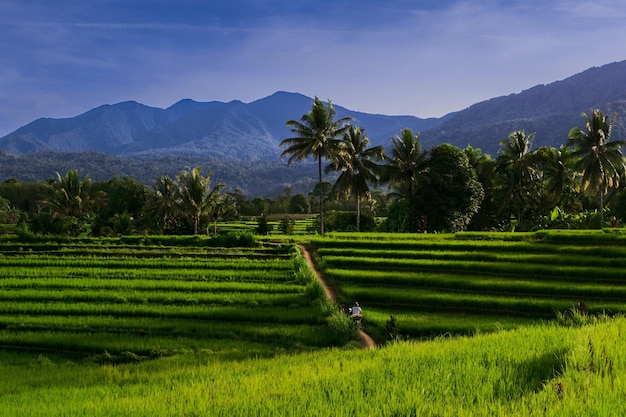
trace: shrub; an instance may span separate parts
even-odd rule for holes
[[[327,318],[327,323],[334,337],[335,344],[342,345],[355,338],[357,328],[353,325],[352,319],[337,309]]]
[[[272,231],[273,227],[272,225],[268,223],[267,217],[263,215],[257,218],[258,223],[256,232],[260,235],[267,235]]]
[[[209,246],[218,247],[252,247],[256,246],[256,241],[254,235],[250,232],[244,231],[242,232],[231,232],[211,238],[209,242]]]
[[[294,233],[295,224],[295,220],[288,216],[286,216],[286,217],[282,219],[279,225],[279,229],[282,233],[286,235],[290,235]]]

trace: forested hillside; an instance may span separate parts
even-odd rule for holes
[[[241,161],[221,160],[208,157],[190,157],[176,156],[162,157],[157,159],[124,157],[94,152],[68,153],[40,152],[35,154],[21,155],[0,154],[0,180],[5,181],[11,179],[16,179],[22,182],[38,182],[55,177],[57,172],[64,174],[70,170],[77,170],[81,176],[86,175],[94,181],[106,181],[114,177],[130,177],[142,183],[150,186],[163,175],[174,177],[181,171],[189,167],[202,167],[204,172],[212,171],[214,175],[213,181],[227,184],[229,190],[240,189],[245,195],[256,196],[270,196],[283,193],[285,187],[290,186],[293,191],[307,193],[314,187],[316,180],[316,164],[302,164],[288,168],[283,161],[258,161],[242,163]]]
[[[506,139],[511,132],[522,129],[529,133],[536,132],[535,147],[552,146],[556,148],[566,143],[569,130],[573,127],[580,125],[582,112],[590,113],[592,108],[598,108],[609,115],[617,111],[618,117],[615,124],[615,137],[625,137],[626,128],[626,60],[591,69],[563,80],[546,85],[539,85],[516,94],[495,98],[475,104],[455,115],[440,125],[423,132],[422,138],[424,146],[431,147],[444,141],[464,149],[469,144],[473,147],[495,156],[499,148],[499,141]]]

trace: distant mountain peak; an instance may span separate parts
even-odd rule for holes
[[[277,160],[281,152],[278,143],[291,133],[286,125],[286,120],[297,119],[309,111],[313,99],[298,93],[278,91],[269,96],[245,104],[242,100],[199,102],[188,98],[182,99],[165,109],[150,107],[134,101],[102,105],[77,116],[65,119],[48,119],[44,122],[35,121],[0,139],[0,148],[14,154],[25,154],[42,151],[65,152],[82,152],[93,151],[125,156],[140,155],[144,157],[170,155],[203,155],[225,159],[258,160]],[[355,115],[368,131],[372,142],[384,143],[399,130],[408,126],[420,131],[437,123],[432,120],[427,122],[415,117],[399,119],[375,117],[341,108],[344,113]]]
[[[246,103],[239,100],[201,102],[185,98],[164,109],[147,106],[132,100],[110,105],[103,105],[71,118],[35,120],[0,139],[0,149],[15,154],[27,154],[44,151],[63,152],[82,152],[93,151],[125,156],[180,155],[210,156],[222,159],[257,160],[277,160],[280,154],[279,142],[292,134],[286,125],[286,120],[297,120],[310,110],[313,99],[297,92],[277,91],[271,95]],[[421,119],[413,116],[387,116],[350,110],[333,101],[339,117],[349,116],[367,131],[371,145],[389,146],[389,139],[407,128],[420,133],[423,147],[428,148],[444,142],[461,148],[470,145],[492,155],[497,153],[499,143],[513,131],[522,129],[536,133],[535,146],[559,146],[565,142],[568,130],[581,124],[580,114],[595,108],[619,114],[614,132],[623,135],[626,116],[626,60],[592,68],[554,83],[534,86],[519,93],[493,98],[440,118]]]

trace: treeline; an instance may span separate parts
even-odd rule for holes
[[[283,152],[291,164],[313,156],[318,162],[320,188],[322,183],[322,160],[327,162],[324,172],[337,171],[339,176],[333,188],[336,195],[353,196],[356,204],[356,230],[360,230],[360,201],[371,201],[370,184],[386,184],[388,188],[386,221],[379,227],[388,231],[409,232],[455,232],[465,230],[532,230],[552,227],[579,228],[617,226],[623,221],[626,213],[623,187],[626,177],[626,160],[622,152],[625,142],[611,139],[617,113],[611,117],[596,109],[589,115],[582,113],[585,128],[573,127],[569,130],[566,143],[557,149],[549,146],[532,149],[535,134],[516,129],[501,141],[497,159],[469,146],[463,150],[449,144],[442,144],[427,150],[422,149],[419,135],[407,129],[393,139],[389,154],[381,147],[367,148],[369,141],[365,132],[346,118],[335,120],[336,113],[331,102],[326,105],[316,97],[309,112],[297,120],[287,121],[294,136],[280,142],[286,148]],[[324,234],[323,207],[320,202],[320,234]]]
[[[332,103],[324,104],[316,98],[312,110],[299,121],[288,121],[295,136],[280,143],[290,164],[314,157],[317,163],[319,181],[305,193],[286,185],[275,197],[249,196],[239,189],[215,180],[213,171],[203,173],[200,167],[180,171],[174,176],[162,175],[149,186],[129,176],[115,177],[107,181],[94,181],[73,169],[42,182],[23,182],[13,179],[0,184],[0,222],[21,233],[106,236],[136,234],[219,234],[218,222],[253,217],[262,226],[272,214],[276,218],[300,215],[319,215],[314,224],[320,234],[330,230],[413,232],[455,232],[465,230],[533,230],[549,228],[592,228],[621,225],[626,219],[626,194],[624,190],[626,163],[622,153],[623,141],[611,140],[612,127],[616,116],[610,117],[597,110],[583,119],[584,128],[575,127],[570,130],[567,143],[558,149],[547,146],[531,149],[536,135],[517,130],[502,140],[496,159],[470,146],[463,149],[444,143],[427,150],[422,148],[419,134],[406,129],[392,139],[389,152],[379,146],[370,148],[366,131],[347,120],[336,120]],[[325,181],[322,173],[331,174]]]

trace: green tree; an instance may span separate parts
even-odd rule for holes
[[[45,201],[45,205],[52,211],[53,217],[68,216],[79,218],[92,208],[92,201],[90,193],[91,180],[86,176],[80,180],[77,170],[69,170],[64,177],[57,172],[55,181],[50,184],[50,188],[51,194],[48,200]]]
[[[390,156],[386,158],[386,165],[382,172],[382,180],[389,183],[390,187],[394,187],[399,197],[403,197],[410,201],[413,199],[418,182],[426,179],[427,161],[427,151],[423,150],[419,139],[420,133],[414,134],[411,129],[406,128],[402,131],[400,136],[391,137],[392,146]]]
[[[600,217],[600,228],[603,224],[604,196],[610,188],[619,187],[620,177],[625,175],[626,165],[622,152],[625,142],[620,140],[611,140],[612,129],[617,115],[615,113],[611,120],[599,109],[594,109],[590,118],[583,112],[582,116],[585,120],[586,130],[575,127],[571,129],[568,135],[568,146],[574,149],[573,156],[578,158],[574,168],[582,174],[581,185],[583,190],[591,189],[599,194],[598,209]]]
[[[341,137],[348,128],[346,124],[351,118],[345,117],[335,121],[336,112],[330,100],[327,106],[315,96],[311,111],[301,117],[300,121],[292,120],[287,121],[287,125],[296,136],[282,140],[279,145],[288,147],[282,152],[281,157],[289,155],[288,165],[297,162],[313,156],[318,162],[318,183],[322,184],[322,158],[334,160],[341,149]],[[323,199],[320,186],[320,199],[319,203],[320,217],[320,235],[324,235],[323,208]]]
[[[154,224],[158,226],[163,233],[172,233],[176,228],[178,224],[178,218],[181,205],[179,190],[175,180],[167,176],[161,176],[154,184],[154,192],[150,197],[146,205],[147,209],[147,217],[154,219]]]
[[[306,214],[310,213],[311,206],[308,197],[302,193],[298,193],[292,197],[289,203],[289,213],[300,214]]]
[[[291,235],[294,233],[295,225],[295,220],[288,216],[285,216],[280,222],[278,227],[281,232],[282,233],[286,235]]]
[[[127,211],[120,213],[116,213],[110,218],[109,222],[111,226],[112,231],[118,236],[131,234],[135,232],[134,223],[134,219]]]
[[[578,196],[578,175],[574,168],[576,160],[572,150],[565,145],[561,145],[558,149],[546,146],[538,149],[534,152],[536,156],[537,162],[542,178],[543,188],[553,204],[552,210],[555,205],[568,212],[572,212],[579,211],[581,206]]]
[[[9,200],[4,198],[0,197],[0,223],[5,224],[18,224],[23,217],[25,216],[24,213],[12,206]]]
[[[327,203],[331,200],[332,196],[332,186],[331,182],[327,181],[323,181],[322,183],[316,183],[312,190],[309,192],[308,196],[311,203],[311,207],[318,206],[320,205],[320,195],[322,199],[321,203],[326,211],[327,209]]]
[[[468,230],[489,230],[498,229],[502,219],[499,217],[500,207],[496,199],[497,186],[496,161],[488,154],[483,153],[481,149],[475,148],[468,145],[463,151],[467,157],[469,165],[473,168],[476,173],[477,179],[481,184],[483,189],[484,197],[478,212],[472,218],[467,227]]]
[[[334,188],[335,193],[339,195],[354,196],[356,203],[356,230],[360,232],[360,220],[361,216],[360,203],[364,197],[369,199],[371,195],[368,183],[378,183],[378,175],[381,169],[377,162],[384,159],[384,149],[381,145],[368,148],[369,140],[365,131],[361,128],[357,126],[350,126],[343,137],[343,151],[338,154],[336,159],[331,164],[327,166],[327,170],[342,171],[335,183]]]
[[[222,191],[226,186],[225,184],[221,183],[212,188],[207,197],[207,202],[206,204],[207,208],[208,220],[213,223],[213,235],[217,237],[217,223],[226,216],[229,216],[233,218],[237,216],[237,202],[235,197],[229,193],[222,193]]]
[[[201,175],[201,167],[196,167],[181,172],[177,177],[181,208],[183,213],[190,216],[193,221],[193,235],[198,234],[201,216],[211,210],[211,205],[215,204],[221,189],[226,186],[220,183],[211,190],[211,178],[213,175],[212,171],[206,176]]]
[[[399,136],[391,137],[392,147],[390,153],[385,159],[386,163],[383,167],[381,173],[381,182],[388,182],[391,189],[390,197],[395,201],[390,208],[390,215],[398,213],[403,220],[395,220],[395,230],[406,230],[415,232],[423,228],[423,221],[418,215],[416,190],[419,185],[427,180],[427,166],[428,152],[422,149],[418,134],[414,134],[411,129],[404,129]],[[393,205],[401,204],[402,206],[394,209]],[[405,204],[400,200],[406,200]]]
[[[520,225],[525,221],[525,213],[531,212],[540,193],[539,189],[540,179],[535,164],[535,159],[531,152],[532,143],[535,137],[534,133],[527,135],[523,129],[511,133],[507,139],[500,142],[501,147],[498,152],[498,156],[496,160],[499,183],[499,199],[502,209],[506,211],[509,216],[513,215]]]
[[[464,230],[472,218],[478,211],[484,196],[482,185],[478,182],[476,174],[463,151],[449,144],[442,144],[430,149],[428,163],[428,182],[423,185],[420,191],[420,211],[427,220],[427,229],[433,231],[456,232]]]
[[[105,197],[104,193],[98,193],[92,196],[91,189],[91,180],[86,176],[80,179],[77,170],[69,170],[64,177],[57,172],[55,180],[49,182],[49,198],[43,202],[50,212],[52,222],[57,223],[53,229],[55,232],[76,235],[82,232],[87,224],[89,217],[94,207],[99,204],[103,204]]]

